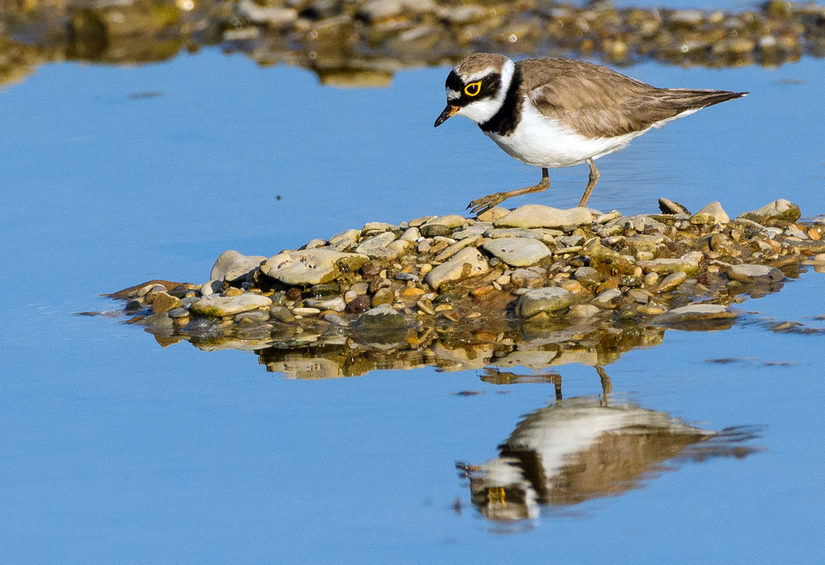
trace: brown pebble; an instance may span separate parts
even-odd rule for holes
[[[362,266],[361,272],[363,279],[367,280],[373,278],[379,274],[382,271],[381,266],[371,261],[369,261]]]
[[[495,290],[495,287],[492,285],[487,285],[475,289],[470,291],[470,295],[474,297],[480,297],[485,295]]]
[[[345,312],[350,313],[361,313],[366,311],[371,308],[371,301],[369,295],[360,295],[348,303],[345,308]]]
[[[287,290],[286,295],[286,300],[297,300],[301,298],[302,292],[300,288],[294,287]]]

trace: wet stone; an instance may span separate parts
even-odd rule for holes
[[[372,305],[377,306],[385,304],[392,304],[395,299],[395,295],[393,291],[389,288],[379,288],[375,293],[372,299]]]
[[[180,299],[165,292],[159,292],[153,297],[152,306],[154,313],[164,313],[175,308],[181,307],[182,303]]]
[[[308,307],[317,308],[321,310],[332,310],[338,312],[344,311],[346,306],[343,297],[338,296],[338,297],[319,299],[306,299],[303,304]]]
[[[361,313],[366,311],[371,308],[372,304],[371,303],[370,297],[364,294],[358,296],[352,300],[346,305],[345,310],[348,313]]]
[[[270,313],[268,311],[260,310],[252,310],[254,311],[243,312],[238,314],[234,316],[233,320],[236,322],[256,322],[256,323],[269,321],[270,317]]]
[[[527,291],[519,298],[516,307],[516,314],[523,318],[530,318],[540,313],[550,313],[565,309],[571,305],[575,299],[574,295],[570,291],[556,287],[542,287],[544,288],[532,289]]]
[[[710,320],[723,320],[736,318],[736,314],[730,311],[725,305],[709,304],[692,304],[682,307],[673,309],[654,318],[654,323],[665,323],[688,322]]]
[[[732,265],[727,271],[728,276],[732,279],[740,282],[756,284],[760,283],[765,284],[782,281],[785,275],[777,268],[765,265],[751,264]]]
[[[279,322],[290,324],[297,322],[297,320],[290,310],[283,306],[272,306],[270,309],[269,314],[272,319]]]
[[[251,293],[246,293],[239,296],[231,297],[218,296],[214,295],[198,300],[191,305],[190,311],[195,314],[218,317],[234,315],[242,312],[259,308],[265,308],[271,306],[271,300],[267,297]]]

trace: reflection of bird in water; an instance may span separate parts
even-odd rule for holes
[[[732,451],[732,444],[753,437],[735,432],[717,433],[688,425],[664,412],[646,409],[628,402],[608,403],[605,396],[562,399],[527,415],[499,448],[501,455],[478,466],[457,464],[469,479],[473,504],[488,518],[499,522],[538,518],[541,504],[559,507],[572,505],[594,498],[619,494],[639,487],[639,482],[664,469],[664,461],[678,457],[741,454],[749,451]],[[712,439],[716,445],[685,455],[686,447]]]

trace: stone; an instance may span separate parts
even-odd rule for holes
[[[793,223],[801,217],[801,212],[798,205],[791,202],[785,199],[779,199],[768,204],[757,210],[750,211],[740,214],[739,218],[750,220],[769,227],[777,225],[779,223]]]
[[[440,236],[443,237],[449,237],[452,233],[453,229],[445,224],[437,223],[428,223],[423,225],[419,229],[422,237],[431,238]]]
[[[573,303],[575,298],[573,293],[561,288],[555,287],[545,287],[529,290],[519,297],[516,306],[516,314],[522,318],[530,318],[540,313],[550,313],[565,309]]]
[[[729,223],[730,219],[729,217],[722,207],[721,202],[715,201],[710,203],[701,209],[689,219],[691,224],[708,225],[718,224],[723,225]]]
[[[217,317],[230,316],[243,312],[260,308],[268,308],[272,302],[270,298],[252,293],[245,293],[239,296],[229,297],[214,295],[199,299],[192,304],[190,308],[190,312],[201,315]]]
[[[514,237],[510,238],[495,239],[488,241],[480,247],[509,265],[520,267],[524,267],[533,265],[552,254],[545,244],[535,239]]]
[[[387,333],[393,333],[407,330],[408,323],[405,317],[388,305],[382,305],[373,308],[364,313],[354,324],[354,328],[360,333],[367,333],[372,334],[389,332]]]
[[[600,308],[591,304],[574,304],[569,309],[568,316],[572,318],[591,318],[604,311]]]
[[[297,307],[292,310],[292,312],[296,317],[301,316],[299,317],[317,316],[322,311],[318,308],[310,307]]]
[[[370,309],[372,305],[371,301],[369,296],[365,294],[361,294],[346,304],[345,311],[348,313],[361,313],[366,311]]]
[[[200,290],[201,296],[205,297],[221,291],[223,287],[223,280],[211,280],[201,285]]]
[[[218,257],[213,266],[210,275],[210,279],[231,282],[241,279],[245,279],[266,260],[266,257],[260,256],[250,256],[244,255],[234,250],[229,250],[224,252]]]
[[[494,222],[500,218],[505,216],[511,212],[509,209],[500,206],[496,206],[483,212],[477,216],[477,220],[481,222]]]
[[[546,270],[538,267],[534,267],[530,269],[520,268],[514,270],[510,276],[510,279],[514,285],[520,287],[535,288],[540,287],[546,282]]]
[[[728,306],[713,304],[692,304],[671,310],[657,316],[653,319],[653,323],[658,324],[669,324],[691,322],[697,322],[715,320],[731,320],[735,318],[736,314],[728,310]]]
[[[491,228],[484,231],[483,236],[494,239],[516,237],[527,238],[534,238],[549,244],[554,244],[556,236],[560,236],[565,233],[559,230],[544,228]]]
[[[655,272],[661,274],[681,271],[687,274],[693,274],[698,270],[699,264],[704,255],[700,252],[696,251],[691,251],[679,258],[663,258],[646,261],[638,261],[637,265],[642,268],[644,272]]]
[[[361,234],[361,230],[355,229],[349,229],[334,236],[329,239],[329,246],[332,250],[341,251],[345,251],[354,245],[358,240]]]
[[[463,248],[468,247],[476,243],[481,238],[480,234],[475,236],[469,237],[460,240],[448,246],[437,254],[433,259],[435,261],[441,262],[445,261],[454,255]]]
[[[586,246],[591,258],[591,263],[594,268],[612,273],[627,274],[634,274],[636,266],[633,258],[619,253],[601,244],[598,239],[595,239]]]
[[[596,285],[602,281],[597,270],[591,267],[579,267],[574,271],[573,276],[580,284],[588,286]]]
[[[469,247],[461,250],[446,262],[433,268],[426,276],[425,281],[429,285],[436,290],[444,283],[450,281],[454,281],[485,274],[490,270],[489,266],[483,255],[475,248]]]
[[[254,322],[258,323],[267,322],[270,318],[270,314],[268,311],[260,310],[253,310],[244,312],[235,315],[233,319],[236,322]]]
[[[344,312],[346,305],[342,296],[336,296],[338,297],[319,299],[309,298],[304,301],[304,305],[308,307],[317,308],[321,310],[332,310],[338,312]]]
[[[253,0],[241,0],[238,4],[236,9],[244,17],[257,24],[264,24],[274,27],[278,27],[295,22],[298,18],[298,13],[296,9],[287,7],[259,5]]]
[[[592,220],[592,215],[587,209],[579,207],[568,209],[560,209],[534,204],[528,204],[520,207],[493,222],[496,227],[541,228],[555,228],[572,227],[590,224]]]
[[[677,271],[672,273],[663,279],[656,288],[655,292],[659,293],[666,292],[682,284],[687,278],[687,274],[682,271]]]
[[[329,249],[318,248],[309,250],[293,251],[288,250],[271,257],[264,262],[261,267],[263,274],[289,285],[302,286],[318,284],[333,281],[345,273],[358,271],[369,259],[366,255],[334,251]]]
[[[689,211],[686,207],[679,203],[665,198],[659,198],[658,203],[660,211],[664,214],[681,214],[690,215]]]
[[[590,303],[600,308],[607,309],[615,308],[622,295],[620,290],[616,288],[611,288],[601,291]]]
[[[378,234],[363,241],[356,247],[355,252],[362,254],[374,259],[379,259],[386,258],[387,252],[386,246],[397,239],[394,233],[387,231]]]
[[[270,309],[270,317],[274,320],[280,322],[290,324],[295,323],[298,321],[289,309],[283,306],[272,306]]]
[[[768,284],[784,280],[784,274],[779,269],[767,265],[749,264],[732,265],[727,271],[728,277],[739,282],[755,284]]]
[[[155,314],[164,313],[176,308],[181,307],[182,303],[180,299],[165,292],[159,292],[154,297],[152,303],[152,307]]]
[[[395,295],[393,291],[389,288],[379,288],[375,293],[372,299],[372,305],[377,306],[385,304],[392,304],[395,299]]]

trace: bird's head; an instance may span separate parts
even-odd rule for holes
[[[501,107],[513,77],[514,69],[514,62],[504,55],[480,53],[466,58],[453,68],[447,78],[445,85],[447,97],[447,106],[437,119],[434,126],[438,126],[455,114],[463,115],[480,124],[484,123],[493,117]]]

